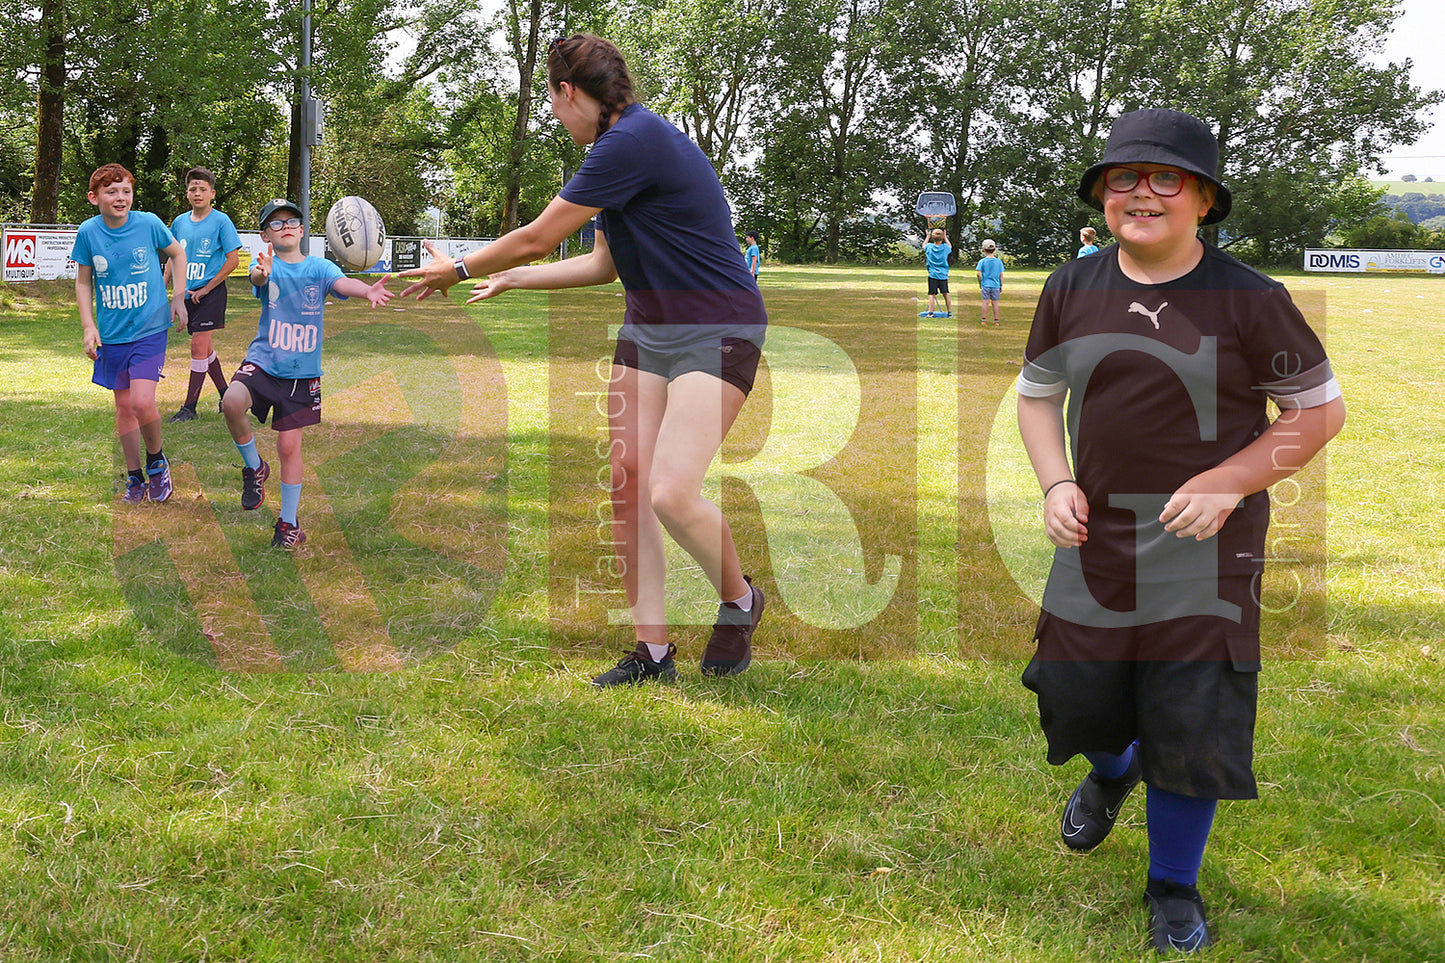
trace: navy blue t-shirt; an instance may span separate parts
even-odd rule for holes
[[[668,350],[719,337],[740,337],[762,346],[768,320],[759,289],[738,249],[730,211],[714,169],[703,152],[669,122],[639,104],[632,104],[595,142],[578,172],[561,191],[561,198],[577,205],[604,209],[598,220],[626,294],[627,309],[621,336],[653,350]]]

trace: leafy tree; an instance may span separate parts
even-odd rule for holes
[[[639,92],[653,110],[672,119],[704,151],[721,177],[739,166],[738,152],[743,133],[760,108],[772,70],[766,56],[770,26],[781,5],[771,0],[636,0],[618,10],[611,33],[628,57]]]
[[[1345,247],[1371,249],[1415,249],[1420,230],[1399,211],[1392,214],[1380,213],[1352,227],[1343,233]]]

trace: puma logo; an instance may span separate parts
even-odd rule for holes
[[[1137,313],[1147,316],[1156,329],[1161,328],[1157,317],[1170,302],[1164,301],[1157,310],[1151,311],[1135,300],[1130,305],[1128,309],[1128,313]]]

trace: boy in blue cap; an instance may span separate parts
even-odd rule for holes
[[[1321,343],[1280,285],[1198,238],[1198,227],[1224,219],[1232,197],[1217,178],[1218,143],[1205,123],[1178,110],[1148,109],[1124,114],[1113,125],[1103,159],[1085,172],[1077,188],[1081,200],[1102,213],[1117,243],[1055,270],[1041,294],[1017,385],[1020,433],[1044,494],[1044,528],[1056,548],[1024,684],[1036,694],[1051,765],[1082,753],[1093,767],[1063,807],[1060,832],[1067,846],[1085,852],[1105,840],[1135,785],[1146,782],[1149,867],[1145,891],[1154,948],[1192,952],[1212,942],[1197,882],[1218,799],[1255,798],[1252,752],[1260,653],[1258,596],[1269,511],[1265,489],[1303,467],[1344,424],[1344,402]],[[1266,395],[1282,412],[1271,424]]]
[[[301,446],[303,427],[321,423],[320,363],[326,297],[366,297],[373,308],[387,304],[393,295],[385,287],[389,274],[371,285],[345,275],[334,262],[302,252],[304,234],[299,206],[281,198],[268,201],[260,211],[261,238],[266,244],[251,266],[249,279],[262,306],[257,334],[222,399],[222,413],[243,460],[241,508],[252,511],[263,504],[270,465],[260,457],[247,414],[252,412],[263,425],[270,414],[281,470],[281,503],[271,544],[292,549],[307,539],[299,525],[298,512],[304,469]]]

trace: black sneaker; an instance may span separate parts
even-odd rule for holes
[[[1064,843],[1075,850],[1088,851],[1103,842],[1113,828],[1123,803],[1141,779],[1142,772],[1137,749],[1126,772],[1116,779],[1102,779],[1092,770],[1074,791],[1065,808],[1061,820],[1061,832]]]
[[[258,468],[254,469],[242,466],[242,482],[241,505],[244,510],[253,510],[258,508],[265,500],[264,482],[269,478],[269,465],[263,458]]]
[[[196,409],[193,405],[184,405],[178,409],[179,410],[166,421],[170,423],[184,422],[194,420],[198,417]]]
[[[299,546],[305,542],[306,538],[305,532],[299,528],[299,525],[287,523],[278,518],[276,522],[273,536],[272,545],[277,547],[294,548]]]
[[[751,662],[751,640],[763,614],[765,599],[761,590],[752,585],[750,578],[744,577],[752,593],[751,609],[745,613],[736,603],[726,602],[720,604],[718,618],[701,659],[702,675],[737,675],[746,670]]]
[[[670,643],[667,656],[660,661],[653,660],[645,643],[638,642],[636,648],[630,652],[612,669],[593,679],[592,684],[600,688],[627,684],[632,685],[655,680],[674,682],[678,677],[674,657],[677,649]]]
[[[1150,878],[1147,884],[1145,898],[1149,909],[1152,946],[1161,953],[1174,952],[1191,953],[1211,945],[1202,897],[1195,886],[1177,884],[1172,880],[1161,880]]]

